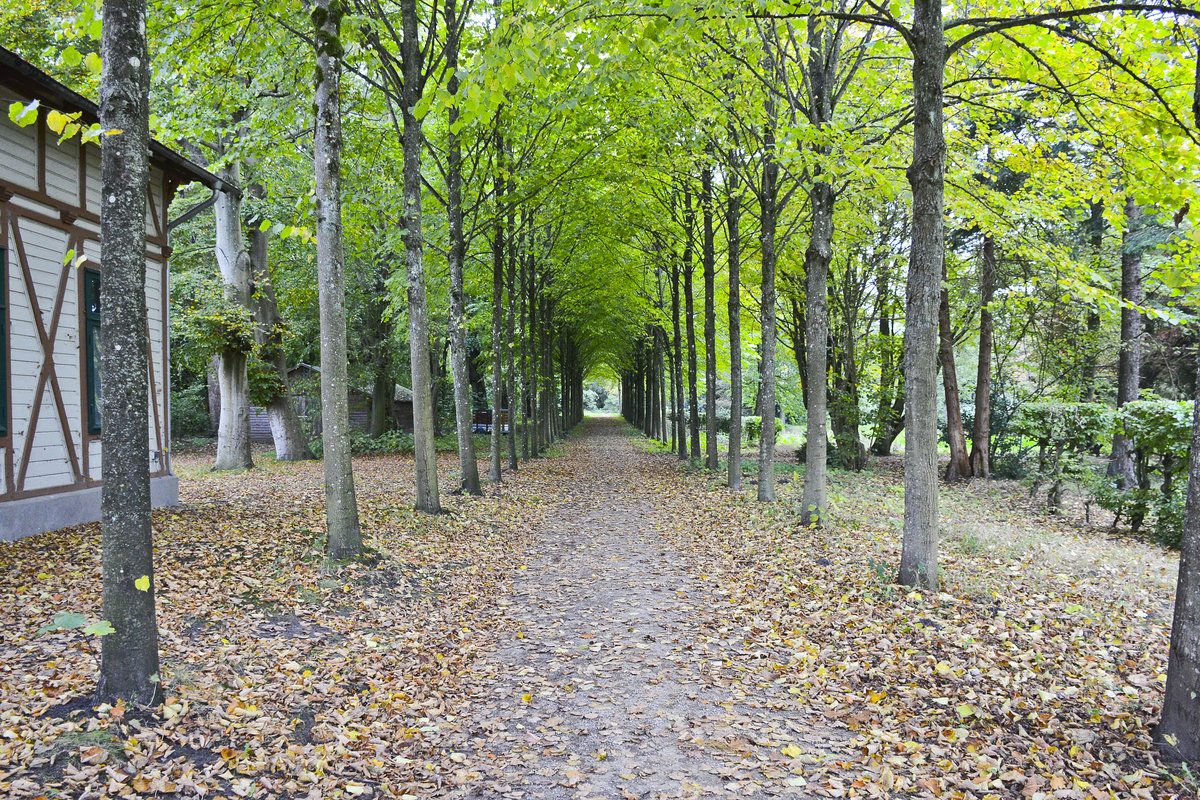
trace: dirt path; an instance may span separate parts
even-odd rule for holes
[[[563,500],[539,531],[536,548],[507,601],[508,638],[475,665],[474,705],[447,744],[463,767],[454,797],[637,798],[787,794],[807,796],[802,765],[819,758],[843,735],[819,727],[773,679],[770,653],[745,650],[741,640],[713,628],[712,603],[704,581],[678,566],[683,561],[656,529],[668,520],[640,484],[646,470],[671,469],[669,462],[638,452],[617,421],[591,421],[570,447],[571,472],[579,476],[578,495]]]

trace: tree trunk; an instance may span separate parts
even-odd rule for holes
[[[413,112],[421,99],[421,77],[422,59],[417,0],[401,0],[403,35],[401,58],[404,75],[403,128],[405,253],[406,259],[410,354],[413,400],[414,444],[417,491],[416,509],[428,513],[441,512],[436,463],[432,374],[430,355],[430,336],[423,255],[421,162],[424,140],[421,124]]]
[[[898,579],[903,585],[937,590],[938,582],[938,503],[936,365],[937,361],[939,289],[944,249],[944,180],[946,151],[944,134],[943,89],[945,48],[940,0],[915,0],[912,34],[914,109],[913,161],[907,172],[913,195],[913,228],[906,303],[904,354],[906,404],[905,504],[902,553]]]
[[[505,371],[507,380],[508,396],[507,410],[508,428],[507,440],[510,470],[519,470],[519,465],[516,439],[517,435],[515,423],[523,389],[520,384],[515,368],[516,302],[515,304],[516,261],[519,257],[515,233],[515,211],[510,205],[508,219],[508,250],[506,284],[508,299],[505,339],[505,348],[507,359]]]
[[[1138,399],[1140,387],[1140,340],[1142,327],[1140,313],[1136,307],[1143,302],[1141,271],[1141,252],[1129,241],[1141,215],[1141,210],[1130,195],[1125,202],[1126,226],[1122,252],[1122,270],[1121,293],[1123,303],[1121,313],[1121,344],[1118,369],[1117,409]],[[1133,453],[1130,443],[1117,425],[1108,473],[1117,479],[1117,487],[1123,490],[1136,484]]]
[[[269,270],[268,253],[268,235],[255,224],[251,224],[249,256],[254,278],[255,321],[255,334],[260,357],[274,368],[281,391],[271,398],[266,408],[278,461],[310,460],[314,457],[309,447],[299,418],[291,402],[288,390],[288,371],[283,345],[283,321],[278,309]]]
[[[1086,334],[1084,346],[1084,356],[1081,368],[1081,383],[1080,398],[1082,402],[1095,402],[1099,338],[1101,319],[1098,311],[1092,307],[1085,316],[1085,326]],[[1088,227],[1090,234],[1090,244],[1094,267],[1098,272],[1102,266],[1103,248],[1103,237],[1105,225],[1103,201],[1096,201],[1091,203]]]
[[[757,496],[760,502],[774,502],[775,496],[774,456],[776,435],[775,426],[776,343],[777,339],[776,300],[776,230],[779,212],[778,185],[779,167],[775,150],[775,129],[778,121],[774,95],[768,93],[764,99],[765,122],[763,130],[764,159],[759,197],[760,210],[761,290],[760,386],[761,426]],[[768,56],[766,67],[768,74],[773,74],[777,67],[773,57]]]
[[[460,137],[455,131],[459,113],[458,105],[450,104],[448,108],[447,151],[447,218],[449,234],[450,309],[448,328],[460,471],[461,489],[464,494],[478,496],[482,494],[473,438],[473,418],[468,361],[466,322],[467,318],[464,267],[466,251],[462,206],[462,155]],[[449,77],[447,89],[451,96],[456,96],[459,88],[458,74],[459,24],[456,18],[457,4],[454,0],[447,0],[443,9],[446,31],[446,66]]]
[[[694,247],[693,242],[694,220],[690,189],[685,189],[685,245],[683,261],[684,290],[686,313],[689,405],[688,414],[689,437],[690,443],[689,450],[691,458],[698,462],[701,456],[699,431],[697,351],[696,342],[693,280],[694,270]]]
[[[251,452],[249,382],[247,370],[248,353],[234,347],[226,347],[219,351],[218,373],[221,403],[214,471],[248,469],[253,467]],[[250,258],[245,246],[242,231],[242,208],[240,196],[230,191],[219,191],[213,211],[217,230],[215,254],[224,284],[226,300],[247,310],[251,307],[250,272]],[[222,178],[235,186],[240,182],[239,167],[236,161],[222,170]]]
[[[981,294],[979,348],[975,397],[975,410],[972,434],[972,445],[969,457],[971,475],[982,478],[990,478],[991,365],[993,349],[993,318],[991,307],[994,298],[997,280],[997,262],[994,237],[987,233],[984,237],[980,276]]]
[[[731,408],[728,454],[728,484],[731,489],[740,490],[742,485],[742,406],[743,402],[742,351],[740,320],[740,238],[739,227],[741,208],[741,198],[735,165],[731,163],[726,178],[728,191],[726,219],[728,247],[728,312],[730,360]]]
[[[939,307],[939,359],[941,364],[947,414],[947,431],[951,454],[946,476],[947,481],[959,481],[970,477],[971,470],[965,435],[954,355],[953,332],[950,315],[948,289],[945,285],[947,278],[946,265],[943,257],[942,270],[942,284]]]
[[[719,466],[718,456],[716,391],[717,370],[716,365],[715,292],[715,247],[713,223],[712,168],[707,164],[702,171],[702,191],[701,200],[703,219],[704,238],[702,254],[705,290],[705,315],[704,324],[705,344],[706,448],[706,468],[714,472]]]
[[[531,271],[532,253],[534,234],[531,228],[527,241],[528,252],[522,255],[519,279],[520,305],[520,327],[521,379],[523,390],[521,413],[521,453],[523,461],[528,461],[530,457],[530,428],[533,394],[530,375],[529,354],[530,332],[528,325],[528,306],[526,289]]]
[[[145,0],[107,0],[101,46],[103,64],[100,87],[100,124],[120,134],[101,137],[101,194],[108,200],[101,204],[101,260],[105,268],[101,287],[102,431],[102,475],[101,504],[103,613],[115,631],[102,638],[98,702],[156,705],[161,699],[153,566],[149,448],[148,323],[145,286],[146,267],[145,242],[149,136],[149,59],[146,42]],[[137,587],[144,580],[149,582],[144,590]]]
[[[1162,717],[1156,736],[1169,758],[1192,763],[1200,762],[1200,380],[1196,392],[1190,451],[1189,475],[1175,604]]]
[[[827,511],[827,347],[829,324],[827,280],[832,251],[835,195],[832,186],[822,181],[815,183],[810,191],[812,212],[811,239],[805,256],[806,288],[804,339],[806,343],[805,355],[807,412],[804,492],[800,522],[805,525],[821,525],[825,519]]]
[[[889,268],[886,259],[882,264],[877,280],[878,291],[881,305],[879,316],[880,356],[880,383],[876,427],[870,451],[877,456],[890,456],[892,444],[904,427],[904,390],[901,372],[896,357],[896,350],[892,327],[892,315],[889,283]]]
[[[504,163],[504,149],[501,135],[498,130],[496,134],[497,173],[494,179],[495,213],[492,247],[492,307],[491,311],[492,387],[491,422],[489,444],[489,480],[496,483],[501,482],[502,441],[499,426],[503,388],[503,301],[504,279],[504,233],[503,228],[505,215],[503,207],[505,186],[503,175]]]
[[[683,412],[683,408],[682,343],[680,319],[680,265],[673,257],[672,262],[672,309],[673,343],[672,371],[675,401],[674,416],[674,428],[676,432],[676,444],[679,460],[687,460],[687,435]]]
[[[318,290],[319,294],[323,463],[328,533],[326,547],[327,556],[335,561],[356,557],[363,551],[352,469],[348,404],[347,347],[340,164],[342,143],[340,108],[340,79],[342,47],[340,37],[342,6],[333,0],[320,0],[312,13],[316,37],[317,79],[315,94],[316,113],[314,145]]]

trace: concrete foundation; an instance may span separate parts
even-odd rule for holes
[[[0,502],[0,541],[12,541],[32,535],[85,523],[95,522],[100,519],[101,490],[98,486],[86,489],[26,498],[12,501]],[[178,505],[178,477],[170,475],[151,479],[151,498],[153,507]]]

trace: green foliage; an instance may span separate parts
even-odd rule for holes
[[[217,276],[196,270],[177,275],[172,282],[171,348],[174,355],[190,368],[203,372],[214,355],[227,350],[250,354],[254,347],[254,320],[247,309],[226,297],[222,283]]]
[[[746,439],[747,445],[751,445],[758,441],[761,437],[762,431],[762,416],[748,416],[743,418],[743,429]],[[782,422],[776,418],[775,421],[776,435],[782,432],[783,428]]]
[[[1031,496],[1036,494],[1042,484],[1049,484],[1047,507],[1053,514],[1061,507],[1062,492],[1067,481],[1078,483],[1085,479],[1088,467],[1083,457],[1112,434],[1112,411],[1101,404],[1093,403],[1053,401],[1040,401],[1023,404],[1013,423],[1017,432],[1035,441],[1037,445],[1037,460],[1032,483]]]
[[[210,433],[211,423],[208,406],[208,389],[206,383],[197,383],[191,386],[179,388],[172,386],[170,401],[171,405],[171,436],[173,440],[199,436],[206,436]]]
[[[1190,447],[1192,403],[1166,400],[1146,392],[1143,398],[1126,404],[1116,412],[1116,423],[1125,434],[1133,451],[1136,485],[1120,489],[1113,478],[1096,479],[1093,491],[1097,503],[1115,514],[1114,524],[1125,518],[1135,531],[1140,530],[1147,519],[1153,517],[1152,533],[1158,542],[1176,548],[1181,544]]]

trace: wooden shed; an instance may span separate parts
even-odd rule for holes
[[[290,399],[307,432],[314,437],[319,436],[322,430],[321,407],[320,368],[306,363],[301,363],[287,372]],[[348,390],[349,420],[352,429],[365,430],[369,428],[373,399],[370,393],[353,387]],[[393,401],[393,424],[397,430],[409,432],[413,431],[412,402],[412,391],[397,384]],[[251,406],[251,440],[257,442],[272,442],[273,438],[266,409],[258,406]],[[219,421],[219,406],[213,415],[214,431]]]
[[[99,519],[102,409],[99,402],[99,291],[105,269],[100,262],[100,147],[75,138],[59,144],[45,122],[48,112],[81,113],[84,124],[98,121],[98,107],[7,50],[0,47],[0,347],[0,541]],[[213,189],[221,180],[159,143],[152,144],[146,227],[146,296],[149,315],[150,448],[154,506],[176,504],[179,486],[169,462],[168,309],[168,207],[178,186],[198,181]],[[7,112],[11,102],[28,103],[38,101],[38,121],[24,128],[10,121]]]

